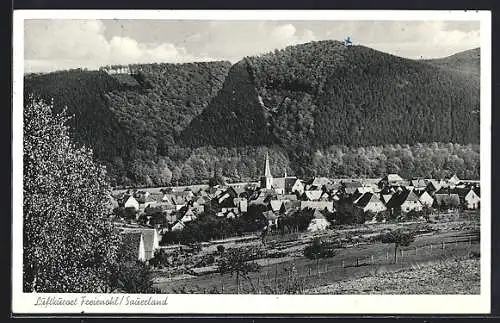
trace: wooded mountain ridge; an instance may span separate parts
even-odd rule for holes
[[[366,176],[394,167],[411,176],[426,176],[428,172],[456,172],[463,177],[479,176],[478,166],[479,116],[475,111],[479,111],[479,77],[470,77],[471,70],[480,63],[476,56],[465,52],[439,60],[419,61],[401,58],[361,46],[346,47],[341,43],[333,41],[320,41],[290,47],[260,56],[248,57],[233,65],[228,62],[173,64],[136,64],[124,66],[109,66],[98,71],[73,70],[41,74],[25,74],[25,96],[34,95],[54,104],[56,112],[66,107],[69,114],[74,116],[70,122],[73,138],[80,144],[92,147],[97,158],[106,165],[113,185],[155,185],[186,184],[206,179],[216,173],[238,180],[258,176],[263,151],[269,151],[276,157],[277,167],[300,176],[325,175],[361,175],[361,168]],[[435,167],[408,166],[408,149],[417,151],[420,143],[432,148],[432,142],[453,143],[450,153],[455,161],[447,163],[441,150]],[[359,147],[376,147],[378,161],[370,166],[348,165],[350,156],[358,156]],[[406,156],[405,163],[381,158],[382,147],[389,147],[396,158]],[[335,163],[317,164],[319,156],[327,156],[331,151],[341,152]],[[433,159],[428,150],[425,158]]]

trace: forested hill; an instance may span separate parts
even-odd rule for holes
[[[449,69],[456,71],[460,71],[471,75],[479,77],[480,75],[480,48],[476,48],[468,50],[443,58],[426,60],[425,61],[433,65],[444,68]]]
[[[264,55],[245,58],[232,67],[222,89],[209,105],[184,131],[181,139],[184,144],[192,146],[214,145],[219,146],[271,145],[275,144],[286,148],[307,147],[319,148],[333,145],[362,146],[403,143],[432,142],[479,143],[479,115],[474,112],[479,110],[479,80],[457,71],[440,67],[428,62],[402,58],[361,46],[346,46],[336,41],[319,41],[289,47]]]
[[[187,126],[191,120],[203,110],[211,99],[219,90],[231,64],[225,61],[221,62],[176,64],[148,64],[106,67],[98,71],[73,70],[41,74],[29,74],[25,76],[25,95],[33,95],[49,101],[53,99],[56,110],[60,110],[66,105],[70,114],[74,114],[71,124],[74,139],[78,142],[92,147],[98,158],[107,162],[113,162],[118,166],[123,166],[121,160],[127,161],[137,159],[156,159],[158,154],[166,154],[166,150],[172,145],[177,134]]]
[[[303,177],[316,175],[334,177],[357,176],[377,177],[391,171],[406,177],[448,177],[455,173],[461,178],[479,178],[479,115],[470,112],[479,109],[479,79],[445,66],[454,63],[408,60],[360,46],[346,47],[340,42],[322,41],[290,47],[264,55],[246,58],[232,66],[229,62],[174,64],[149,64],[105,67],[98,71],[73,70],[43,74],[25,75],[25,96],[32,94],[48,101],[53,100],[56,112],[66,107],[73,116],[70,126],[74,140],[93,149],[97,158],[106,166],[112,186],[159,186],[200,183],[217,173],[235,181],[255,180],[261,175],[264,155],[269,152],[273,174],[278,177],[286,168],[288,173]]]

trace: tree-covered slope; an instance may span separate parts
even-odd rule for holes
[[[363,146],[390,143],[410,144],[437,141],[463,143],[477,143],[479,139],[479,118],[473,111],[479,110],[479,80],[448,69],[444,69],[425,62],[406,59],[361,46],[345,47],[342,43],[334,41],[319,41],[285,48],[265,55],[245,58],[231,69],[222,89],[203,113],[196,117],[183,133],[181,142],[193,146],[212,145],[235,146],[267,144],[276,144],[291,148],[298,147],[325,147],[331,145]]]
[[[479,77],[480,73],[480,48],[476,48],[464,51],[447,57],[436,59],[425,60],[427,63],[450,70],[463,72],[469,75]]]
[[[125,175],[133,162],[139,160],[157,160],[159,155],[166,155],[178,133],[197,115],[204,109],[222,86],[223,81],[231,65],[229,62],[212,62],[208,63],[164,64],[151,64],[108,67],[99,71],[72,70],[42,74],[25,75],[25,96],[34,95],[47,101],[54,100],[54,109],[61,110],[66,106],[69,113],[74,116],[70,123],[73,138],[80,144],[92,147],[97,157],[108,165],[114,175]]]

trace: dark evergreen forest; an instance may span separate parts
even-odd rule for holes
[[[418,61],[401,58],[360,46],[346,47],[334,41],[319,41],[290,47],[260,56],[248,57],[232,66],[229,62],[129,65],[126,72],[114,74],[105,71],[123,68],[116,65],[96,71],[74,70],[25,76],[25,96],[33,95],[54,103],[57,112],[65,108],[72,117],[70,124],[74,140],[93,149],[96,156],[107,168],[113,186],[161,186],[204,182],[214,175],[222,175],[233,181],[251,180],[261,176],[265,151],[269,151],[273,176],[281,176],[284,171],[303,177],[314,176],[344,177],[351,176],[375,177],[394,171],[405,177],[445,177],[455,173],[461,178],[479,178],[479,78],[470,72],[479,62],[474,55],[451,56],[452,63],[445,60]]]

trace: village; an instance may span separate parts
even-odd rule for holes
[[[343,247],[370,240],[369,236],[395,226],[410,225],[419,230],[441,223],[460,220],[466,213],[469,221],[473,215],[475,221],[479,221],[480,195],[479,180],[461,180],[455,175],[447,179],[403,179],[397,174],[389,174],[379,179],[334,179],[317,177],[305,180],[289,175],[284,171],[283,177],[274,177],[271,172],[267,154],[259,182],[206,185],[115,191],[110,201],[114,222],[121,229],[124,243],[129,244],[139,260],[156,268],[159,273],[159,285],[188,278],[203,276],[207,279],[218,270],[214,260],[225,246],[265,244],[270,254],[278,252],[279,256],[272,256],[274,263],[291,262],[304,258],[301,250],[317,236],[342,238]],[[347,239],[340,233],[355,230],[369,234],[356,236],[349,234]],[[478,224],[469,229],[477,232]],[[263,266],[269,265],[269,258]],[[478,237],[472,236],[477,243]],[[471,236],[467,234],[470,244]]]

